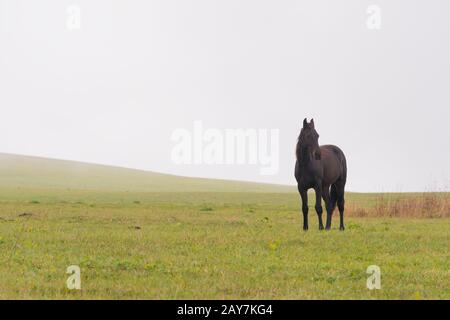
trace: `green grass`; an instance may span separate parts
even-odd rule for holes
[[[70,188],[61,187],[51,168],[39,179],[32,177],[27,185],[22,171],[16,168],[16,175],[9,174],[10,184],[0,183],[0,299],[97,299],[101,298],[120,299],[283,299],[450,299],[449,242],[450,219],[347,218],[345,232],[337,230],[337,218],[330,232],[318,231],[316,215],[311,207],[309,232],[302,232],[298,195],[294,192],[273,192],[278,186],[232,183],[240,192],[225,192],[221,182],[207,181],[206,187],[217,186],[215,192],[153,192],[145,188],[129,190],[115,186],[102,189],[99,182],[86,183],[79,176]],[[382,290],[366,289],[367,267],[374,264],[382,269]],[[66,285],[66,268],[78,264],[81,268],[81,290],[67,290]],[[370,206],[376,195],[348,194],[347,203]],[[0,179],[8,174],[0,169]],[[113,174],[114,168],[102,167]],[[268,192],[253,192],[265,188]],[[202,181],[196,188],[203,188]]]

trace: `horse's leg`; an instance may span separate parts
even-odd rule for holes
[[[326,230],[330,230],[331,226],[332,215],[333,211],[333,205],[332,200],[330,194],[330,189],[329,185],[323,187],[322,194],[326,207],[327,215],[326,226]]]
[[[298,185],[298,189],[301,196],[302,202],[303,221],[303,230],[308,230],[308,204],[307,189],[299,187]]]
[[[335,207],[336,209],[337,200],[337,196],[336,185],[334,184],[332,184],[330,188],[330,198],[332,209],[332,215],[334,212]]]
[[[344,224],[344,203],[345,205],[344,192],[345,184],[341,182],[336,184],[337,198],[337,205],[339,210],[340,216],[340,230],[344,230],[345,229]]]
[[[322,208],[322,202],[321,204],[322,198],[322,187],[319,185],[315,187],[316,198],[316,202],[315,207],[318,217],[319,223],[319,230],[323,230],[324,229],[323,225],[322,216],[323,209]]]

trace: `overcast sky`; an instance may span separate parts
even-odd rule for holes
[[[16,153],[116,165],[182,175],[294,184],[295,143],[304,117],[314,118],[321,144],[336,144],[344,150],[348,160],[348,191],[413,191],[450,189],[450,183],[450,18],[450,1],[442,1],[286,0],[160,0],[70,0],[0,0],[0,152]],[[279,129],[279,172],[274,175],[261,175],[258,165],[178,165],[170,157],[175,144],[170,138],[177,128],[193,131],[194,121],[200,121],[205,129]],[[366,11],[371,4],[381,10],[369,28],[373,11]]]

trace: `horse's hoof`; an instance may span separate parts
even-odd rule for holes
[[[308,231],[308,227],[303,227],[303,231]]]
[[[343,227],[342,225],[340,228],[340,231],[344,231],[345,229],[344,225]]]
[[[331,227],[326,227],[325,229],[326,231],[330,231],[331,229]]]
[[[325,228],[323,226],[319,226],[319,230],[323,230]]]

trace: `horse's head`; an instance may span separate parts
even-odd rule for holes
[[[310,122],[311,123],[308,123],[306,117],[303,122],[303,126],[300,133],[298,140],[300,145],[309,149],[313,151],[316,159],[320,159],[320,150],[318,141],[319,135],[315,129],[314,122],[312,118]]]

